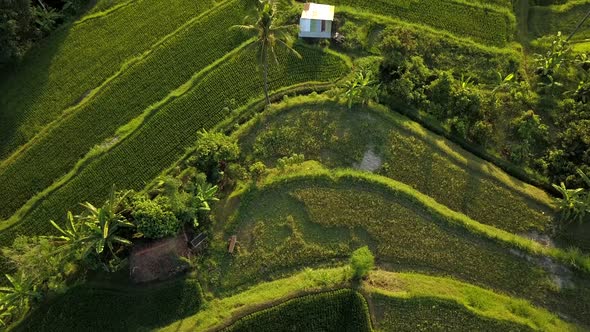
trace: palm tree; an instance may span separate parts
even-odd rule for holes
[[[257,19],[255,23],[250,25],[235,25],[231,29],[239,29],[251,33],[256,34],[257,38],[254,39],[249,46],[258,48],[259,61],[263,68],[264,93],[267,106],[270,105],[268,82],[269,58],[271,54],[278,65],[278,59],[275,52],[275,46],[278,44],[284,47],[301,59],[301,55],[290,46],[291,38],[290,31],[297,25],[277,25],[276,20],[276,4],[271,0],[259,0],[257,8]]]

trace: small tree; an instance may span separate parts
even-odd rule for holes
[[[351,256],[350,261],[350,265],[352,269],[353,273],[353,278],[358,280],[363,278],[367,276],[369,272],[374,266],[374,257],[372,253],[368,247],[364,246],[354,251]]]
[[[222,133],[216,132],[200,131],[196,146],[194,155],[188,160],[189,164],[195,165],[200,171],[205,172],[209,181],[213,183],[220,181],[228,162],[234,161],[239,157],[240,151],[239,147],[235,139],[227,136]]]

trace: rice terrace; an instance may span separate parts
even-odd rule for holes
[[[0,331],[280,331],[590,331],[590,0],[196,0],[0,0]]]

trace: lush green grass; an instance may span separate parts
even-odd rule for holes
[[[343,105],[324,99],[301,98],[278,105],[272,113],[256,119],[239,133],[246,165],[260,159],[271,167],[278,158],[298,153],[305,155],[306,159],[318,160],[330,167],[352,167],[360,164],[366,151],[371,149],[383,159],[384,164],[379,173],[409,185],[454,210],[464,213],[477,221],[513,232],[524,232],[536,229],[543,230],[550,221],[553,213],[549,196],[540,190],[508,176],[490,164],[479,159],[446,140],[425,130],[412,121],[380,107],[357,107],[350,112]]]
[[[260,189],[251,190],[243,197],[238,212],[227,224],[225,232],[217,235],[213,247],[213,254],[220,267],[219,274],[212,277],[210,287],[220,292],[232,291],[265,278],[279,275],[302,265],[314,265],[340,261],[348,256],[351,251],[365,244],[370,246],[383,266],[395,269],[414,270],[451,276],[467,281],[520,296],[553,309],[561,310],[587,323],[583,312],[589,308],[582,298],[588,296],[588,279],[570,276],[575,288],[558,290],[553,275],[534,263],[514,253],[505,247],[453,224],[423,203],[407,196],[405,191],[389,191],[368,181],[343,175],[335,180],[313,171],[308,176],[280,178]],[[238,253],[233,257],[226,255],[226,239],[232,234],[237,234],[239,240]]]
[[[195,313],[200,309],[203,301],[201,288],[195,279],[186,279],[183,278],[161,284],[137,286],[106,288],[102,286],[82,285],[71,289],[30,314],[27,318],[12,330],[19,331],[146,331],[166,325]]]
[[[105,199],[112,185],[116,184],[118,188],[141,189],[164,169],[178,159],[196,141],[197,133],[201,128],[210,129],[228,115],[223,109],[232,100],[237,105],[243,105],[253,98],[259,98],[262,94],[261,73],[257,70],[255,52],[242,52],[215,68],[187,92],[161,108],[140,127],[106,154],[101,155],[89,164],[76,176],[43,200],[28,213],[19,224],[8,230],[2,232],[0,243],[4,245],[10,244],[16,234],[43,234],[53,229],[48,221],[52,219],[61,220],[68,209],[76,209],[81,201],[99,202]],[[270,75],[270,85],[273,90],[290,85],[311,81],[326,81],[335,80],[349,70],[344,59],[316,48],[301,47],[302,59],[280,53],[281,65],[272,67]]]
[[[309,269],[282,279],[266,282],[261,282],[245,291],[228,297],[216,298],[207,302],[203,309],[194,315],[178,321],[161,330],[168,331],[200,331],[227,326],[238,319],[248,314],[285,301],[291,298],[328,289],[350,286],[348,282],[348,273],[346,268],[335,268],[333,269],[319,269],[315,270]],[[233,273],[240,273],[236,269]]]
[[[377,0],[369,2],[361,0],[336,0],[329,3],[338,6],[347,6],[359,10],[397,18],[407,21],[422,24],[450,32],[459,36],[471,38],[475,41],[488,45],[502,46],[511,41],[515,26],[515,18],[509,9],[493,6],[483,5],[477,2],[456,0],[427,1],[399,0]]]
[[[581,0],[577,1],[569,1],[563,5],[541,6],[532,6],[529,15],[529,31],[532,37],[540,37],[548,35],[556,35],[559,30],[563,35],[568,36],[573,32],[579,23],[587,13],[590,8],[590,1],[586,0]],[[572,40],[582,40],[590,38],[590,30],[583,26],[576,34]]]
[[[576,326],[563,322],[555,315],[545,310],[536,308],[526,301],[499,294],[471,285],[447,278],[433,277],[418,274],[394,273],[378,270],[370,274],[371,283],[365,286],[365,291],[370,294],[377,329],[388,331],[452,330],[475,331],[487,330],[514,331],[540,330],[545,331],[566,331],[577,330]]]
[[[358,332],[371,332],[370,320],[366,300],[358,293],[349,289],[305,296],[291,300],[271,308],[248,315],[222,331],[233,332],[243,331],[262,332],[267,331],[271,332],[278,331],[311,331]]]
[[[135,2],[102,18],[88,21],[82,24],[63,26],[30,52],[21,64],[1,74],[0,85],[0,158],[4,158],[18,147],[26,142],[44,126],[61,115],[69,107],[73,105],[110,76],[118,72],[125,61],[144,52],[157,42],[174,31],[184,23],[212,6],[211,0],[173,0],[164,2],[157,0],[144,0]]]
[[[172,91],[181,86],[197,73],[238,46],[247,38],[237,31],[228,31],[231,26],[241,22],[246,13],[237,1],[230,1],[227,5],[220,7],[180,32],[158,47],[148,56],[128,69],[102,89],[99,93],[52,129],[38,137],[30,147],[0,167],[0,181],[3,189],[0,194],[0,199],[3,203],[0,209],[0,219],[6,219],[33,196],[47,187],[68,171],[94,146],[106,141],[116,142],[121,135],[115,134],[116,130],[144,112],[149,106],[163,99]]]

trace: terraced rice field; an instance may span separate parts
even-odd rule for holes
[[[79,202],[103,203],[113,185],[120,189],[147,190],[160,176],[180,171],[201,130],[222,131],[236,141],[242,153],[233,166],[245,173],[231,185],[223,186],[210,218],[199,220],[210,245],[192,262],[195,272],[183,277],[145,287],[127,282],[127,270],[114,276],[98,274],[37,306],[14,330],[51,330],[278,331],[397,331],[436,330],[584,331],[590,328],[590,258],[585,238],[562,243],[550,237],[559,220],[554,198],[545,191],[515,177],[391,109],[374,102],[349,109],[336,88],[364,63],[378,68],[383,59],[379,46],[359,55],[335,43],[295,42],[300,58],[280,47],[269,69],[269,88],[274,104],[264,108],[263,77],[258,50],[250,45],[257,37],[232,28],[256,13],[251,2],[243,0],[102,0],[76,20],[65,24],[33,48],[18,65],[0,71],[0,246],[9,246],[17,236],[56,234],[49,220],[64,224],[66,211],[80,212]],[[364,22],[377,37],[383,31],[396,31],[407,45],[407,59],[419,53],[433,73],[450,70],[458,77],[473,73],[482,89],[493,90],[499,74],[526,71],[528,53],[517,37],[521,26],[528,27],[530,40],[553,34],[558,29],[571,30],[581,14],[589,9],[587,0],[574,0],[560,5],[532,6],[520,14],[509,0],[335,0],[322,2],[336,5],[336,19]],[[352,281],[348,260],[353,251],[366,245],[375,256],[376,266],[364,280]],[[293,2],[284,16],[294,22],[303,5]],[[284,166],[278,159],[301,154],[305,162]],[[228,254],[227,240],[237,235],[235,253]],[[587,29],[574,38],[581,46],[587,36]],[[0,267],[4,274],[12,270],[4,259]],[[328,92],[296,96],[316,89]],[[264,169],[255,177],[252,165]]]

